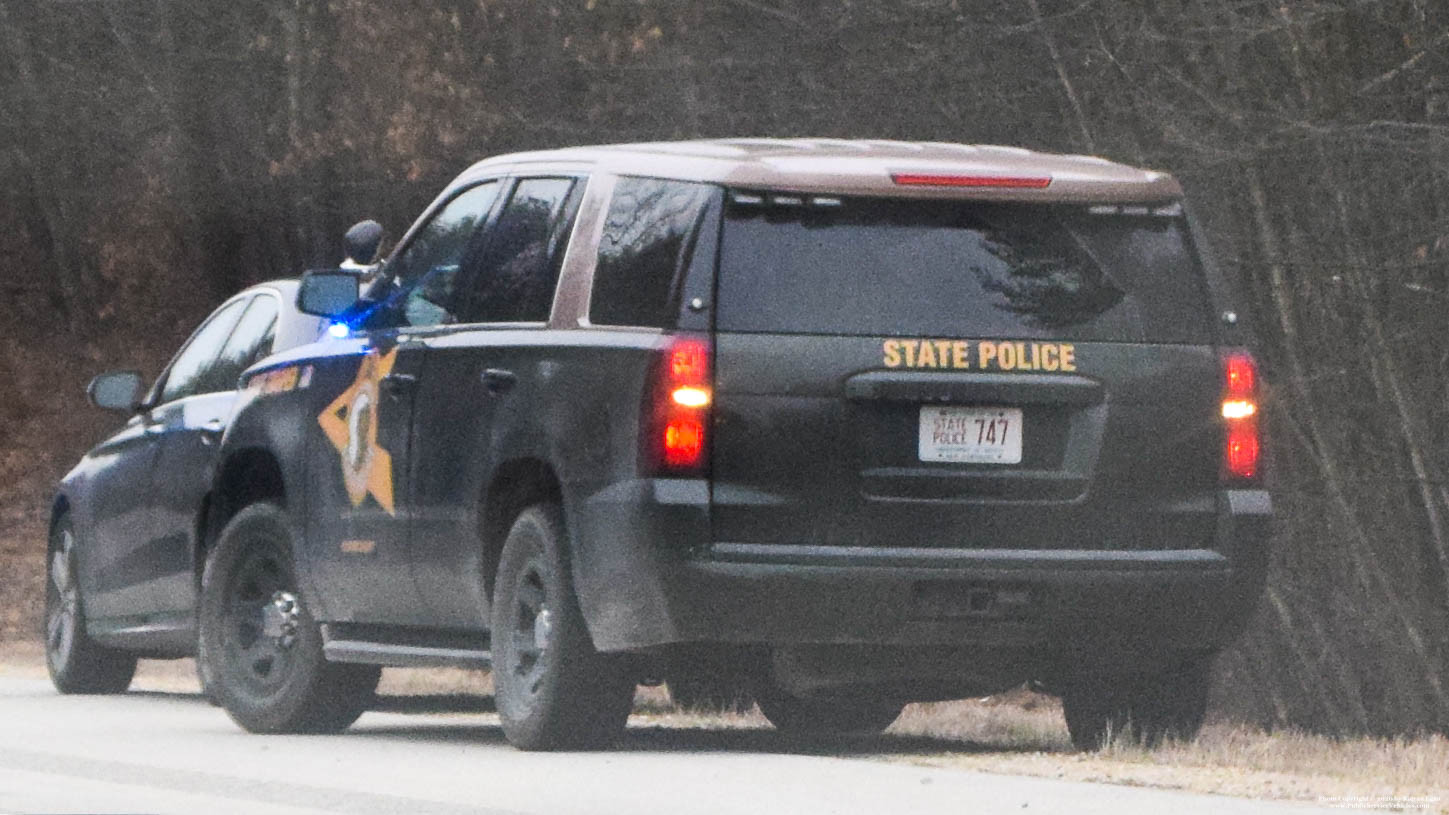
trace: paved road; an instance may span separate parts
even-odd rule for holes
[[[222,712],[187,694],[133,693],[118,697],[60,697],[42,680],[0,680],[0,813],[276,813],[280,815],[429,813],[582,813],[749,814],[884,813],[1119,813],[1127,815],[1258,815],[1345,812],[1153,790],[923,768],[860,759],[782,753],[779,741],[769,732],[632,729],[618,749],[602,753],[524,754],[506,746],[492,716],[372,712],[345,735],[265,737],[242,734]]]

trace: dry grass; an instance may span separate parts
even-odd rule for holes
[[[1196,741],[1149,751],[1133,744],[1115,743],[1095,755],[1072,751],[1056,700],[1022,690],[981,700],[912,705],[883,737],[840,745],[828,752],[922,765],[1183,790],[1253,798],[1322,803],[1351,802],[1360,807],[1449,814],[1449,739],[1439,736],[1394,740],[1334,739],[1290,731],[1273,732],[1224,722],[1210,724]],[[642,749],[781,749],[760,713],[726,714],[683,712],[673,709],[664,688],[640,688],[631,724]],[[491,710],[491,682],[486,671],[387,669],[383,677],[384,708],[422,712],[478,713]],[[192,661],[143,662],[134,687],[152,691],[197,692]],[[43,656],[38,645],[28,642],[0,643],[0,676],[44,678]]]
[[[46,518],[46,498],[35,491],[0,486],[0,639],[38,636],[41,625],[41,613],[45,584]],[[0,480],[9,468],[7,459],[14,457],[5,451],[0,451]]]
[[[1360,807],[1449,813],[1449,739],[1437,735],[1411,739],[1336,739],[1293,731],[1266,732],[1262,729],[1224,722],[1210,723],[1196,740],[1150,750],[1120,741],[1095,754],[1075,753],[1070,747],[1059,706],[1053,699],[1020,691],[984,700],[912,706],[889,732],[939,743],[942,749],[892,753],[888,759],[927,765],[1176,789],[1244,797],[1330,803],[1351,802]]]

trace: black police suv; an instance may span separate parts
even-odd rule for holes
[[[124,691],[130,684],[137,657],[172,657],[193,655],[202,541],[219,530],[220,508],[212,504],[212,481],[221,437],[238,397],[238,378],[246,368],[274,351],[316,341],[326,322],[296,310],[297,281],[285,280],[256,285],[228,299],[197,328],[148,391],[135,371],[108,372],[93,379],[87,392],[95,405],[127,414],[126,424],[86,454],[62,481],[54,501],[50,528],[44,625],[47,661],[53,683],[62,693],[110,693]]]
[[[368,707],[382,665],[491,665],[505,736],[527,750],[602,744],[624,727],[636,683],[663,679],[687,698],[705,686],[745,688],[779,729],[812,736],[884,729],[908,702],[982,695],[1031,681],[1062,696],[1074,742],[1092,748],[1109,732],[1132,730],[1148,741],[1193,734],[1203,720],[1211,658],[1240,631],[1263,585],[1271,508],[1262,480],[1259,377],[1223,278],[1205,259],[1173,178],[1097,159],[982,146],[873,141],[743,139],[565,149],[490,158],[457,177],[405,235],[361,301],[349,274],[310,273],[300,285],[299,308],[334,319],[343,338],[287,351],[254,367],[224,439],[210,499],[225,515],[204,540],[199,659],[222,706],[247,730],[340,731]]]

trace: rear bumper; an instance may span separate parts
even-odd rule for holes
[[[725,546],[690,564],[678,581],[684,588],[674,606],[681,639],[777,645],[825,644],[1032,646],[1139,643],[1159,647],[1202,647],[1223,637],[1223,601],[1232,590],[1234,570],[1220,554],[1200,551],[1174,552],[1180,558],[1093,558],[1088,552],[1039,552],[930,554],[914,564],[897,552],[812,553],[806,562],[788,562],[786,553],[759,553],[770,562],[741,561],[739,548]]]
[[[824,645],[999,648],[1040,652],[1090,651],[1124,653],[1221,649],[1240,632],[1261,593],[1267,562],[1272,503],[1264,490],[1226,490],[1220,493],[1217,542],[1214,549],[1131,551],[1083,550],[988,550],[804,546],[717,543],[688,546],[689,541],[708,540],[707,491],[643,481],[631,501],[596,502],[577,517],[575,579],[595,644],[606,650],[639,650],[684,642],[781,647]]]

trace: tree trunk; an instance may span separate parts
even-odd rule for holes
[[[1085,152],[1092,153],[1096,152],[1095,142],[1083,107],[1055,41],[1045,22],[1037,0],[1028,0],[1028,5],[1035,25],[1038,30],[1052,62],[1053,67],[1064,94],[1073,110],[1076,124],[1082,137]]]
[[[63,304],[65,321],[73,334],[89,338],[95,312],[89,278],[76,251],[79,241],[60,190],[65,188],[64,180],[55,170],[57,160],[47,148],[49,111],[25,30],[11,13],[7,0],[0,0],[0,27],[20,91],[20,120],[31,123],[28,128],[17,128],[14,158],[27,177],[36,209],[45,228],[44,242],[53,267],[50,280],[54,290],[53,300]]]

